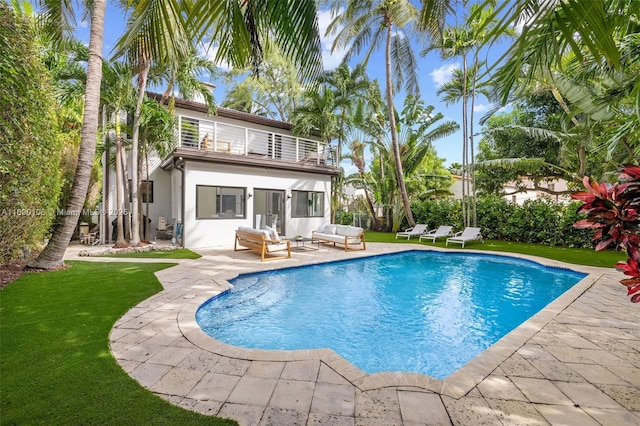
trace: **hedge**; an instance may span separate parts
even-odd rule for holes
[[[569,204],[565,204],[545,198],[525,201],[523,205],[515,205],[498,196],[479,198],[476,207],[478,220],[477,225],[482,228],[483,236],[487,239],[491,239],[577,248],[593,248],[593,231],[573,228],[573,224],[584,216],[576,213],[582,202],[573,202]],[[416,223],[426,223],[430,229],[446,224],[452,225],[457,230],[463,229],[462,210],[461,200],[447,199],[416,201],[411,205]]]

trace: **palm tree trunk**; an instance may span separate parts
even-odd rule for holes
[[[470,126],[469,124],[470,132],[469,137],[470,149],[471,165],[470,169],[471,189],[472,204],[473,226],[477,228],[477,199],[475,179],[474,136],[474,112],[477,84],[478,62],[479,62],[477,50],[474,55],[472,92],[471,97],[470,120]]]
[[[151,61],[147,58],[143,58],[143,66],[139,76],[139,89],[138,98],[134,115],[132,145],[132,171],[131,175],[133,180],[132,183],[132,202],[131,206],[132,214],[132,222],[131,231],[132,229],[131,245],[136,246],[140,245],[139,204],[138,190],[139,186],[138,171],[138,157],[139,135],[139,122],[147,84],[147,80]]]
[[[99,119],[100,93],[100,87],[102,75],[102,53],[104,30],[104,22],[106,7],[106,0],[94,0],[91,21],[87,75],[85,90],[85,102],[81,140],[77,166],[67,207],[68,211],[78,213],[71,215],[64,215],[54,230],[51,238],[42,253],[27,266],[31,268],[50,270],[58,268],[64,265],[63,257],[75,230],[80,216],[80,212],[84,204],[90,181],[94,160]]]
[[[396,177],[406,216],[410,226],[415,226],[415,222],[410,208],[410,204],[406,188],[402,163],[400,154],[393,101],[393,90],[391,76],[391,44],[393,25],[389,20],[387,23],[387,38],[385,54],[386,80],[386,86],[388,110],[393,152],[396,167]]]
[[[469,174],[468,159],[468,124],[467,111],[468,107],[467,98],[467,67],[466,56],[463,56],[462,96],[462,105],[463,109],[462,113],[463,127],[463,147],[462,151],[463,157],[462,162],[463,168],[462,189],[462,208],[463,224],[465,227],[469,226],[469,216],[467,200],[469,194],[468,185]]]
[[[116,111],[116,124],[116,153],[116,208],[117,212],[116,225],[116,238],[115,247],[126,247],[128,244],[125,239],[124,230],[124,219],[123,215],[125,210],[124,206],[125,190],[123,167],[123,158],[122,151],[124,150],[120,130],[120,122],[119,113]]]
[[[149,218],[149,204],[150,200],[149,185],[149,169],[148,148],[146,140],[145,136],[144,141],[145,148],[144,151],[146,171],[147,193],[145,208],[145,215],[146,219],[143,220],[144,232],[145,239],[148,243],[150,239]]]

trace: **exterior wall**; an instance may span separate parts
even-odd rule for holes
[[[284,191],[287,196],[294,190],[315,191],[324,192],[324,217],[291,218],[291,199],[285,196],[285,215],[284,222],[287,236],[301,235],[308,236],[320,225],[329,221],[330,209],[331,180],[329,176],[288,171],[222,164],[214,164],[187,160],[184,165],[185,175],[185,205],[183,246],[188,248],[227,247],[234,245],[235,231],[239,226],[254,226],[254,197],[249,197],[246,201],[244,218],[218,219],[196,219],[196,185],[245,187],[247,194],[253,194],[256,189],[268,189]]]
[[[172,223],[170,219],[180,217],[172,213],[171,173],[163,170],[159,167],[161,160],[156,154],[151,154],[149,160],[149,179],[147,179],[146,172],[146,166],[143,159],[142,176],[142,180],[148,180],[153,181],[153,202],[149,203],[149,217],[151,220],[149,227],[149,235],[146,240],[153,241],[156,237],[156,231],[158,223],[158,217],[162,216],[166,218],[168,224]],[[108,233],[105,237],[104,243],[115,242],[111,239],[114,227],[110,224],[117,218],[117,203],[116,180],[115,168],[110,168],[109,172],[108,187],[104,186],[103,199],[108,200],[108,212],[109,216],[108,221]],[[146,203],[142,202],[139,207],[142,214],[146,216]],[[130,211],[130,205],[127,193],[125,196],[125,210]],[[130,171],[130,157],[127,166]],[[140,227],[144,226],[141,222]]]

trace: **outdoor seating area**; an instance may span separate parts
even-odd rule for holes
[[[366,245],[364,232],[363,228],[347,225],[328,224],[320,226],[316,231],[312,232],[312,239],[329,243],[333,243],[334,247],[337,244],[343,245],[345,251],[360,250],[366,250]],[[353,248],[361,245],[361,248]]]
[[[289,240],[281,241],[277,235],[277,233],[273,234],[268,230],[257,229],[246,227],[239,227],[236,231],[235,236],[234,251],[247,250],[255,250],[260,253],[261,261],[282,259],[291,257],[291,249]],[[266,257],[274,253],[286,251],[286,257],[280,256]]]

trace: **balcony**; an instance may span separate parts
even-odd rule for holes
[[[178,147],[200,153],[206,158],[248,164],[262,164],[266,161],[270,166],[278,163],[281,167],[288,168],[308,167],[337,169],[337,164],[334,153],[330,146],[323,142],[283,134],[196,118],[179,115],[178,120]]]

